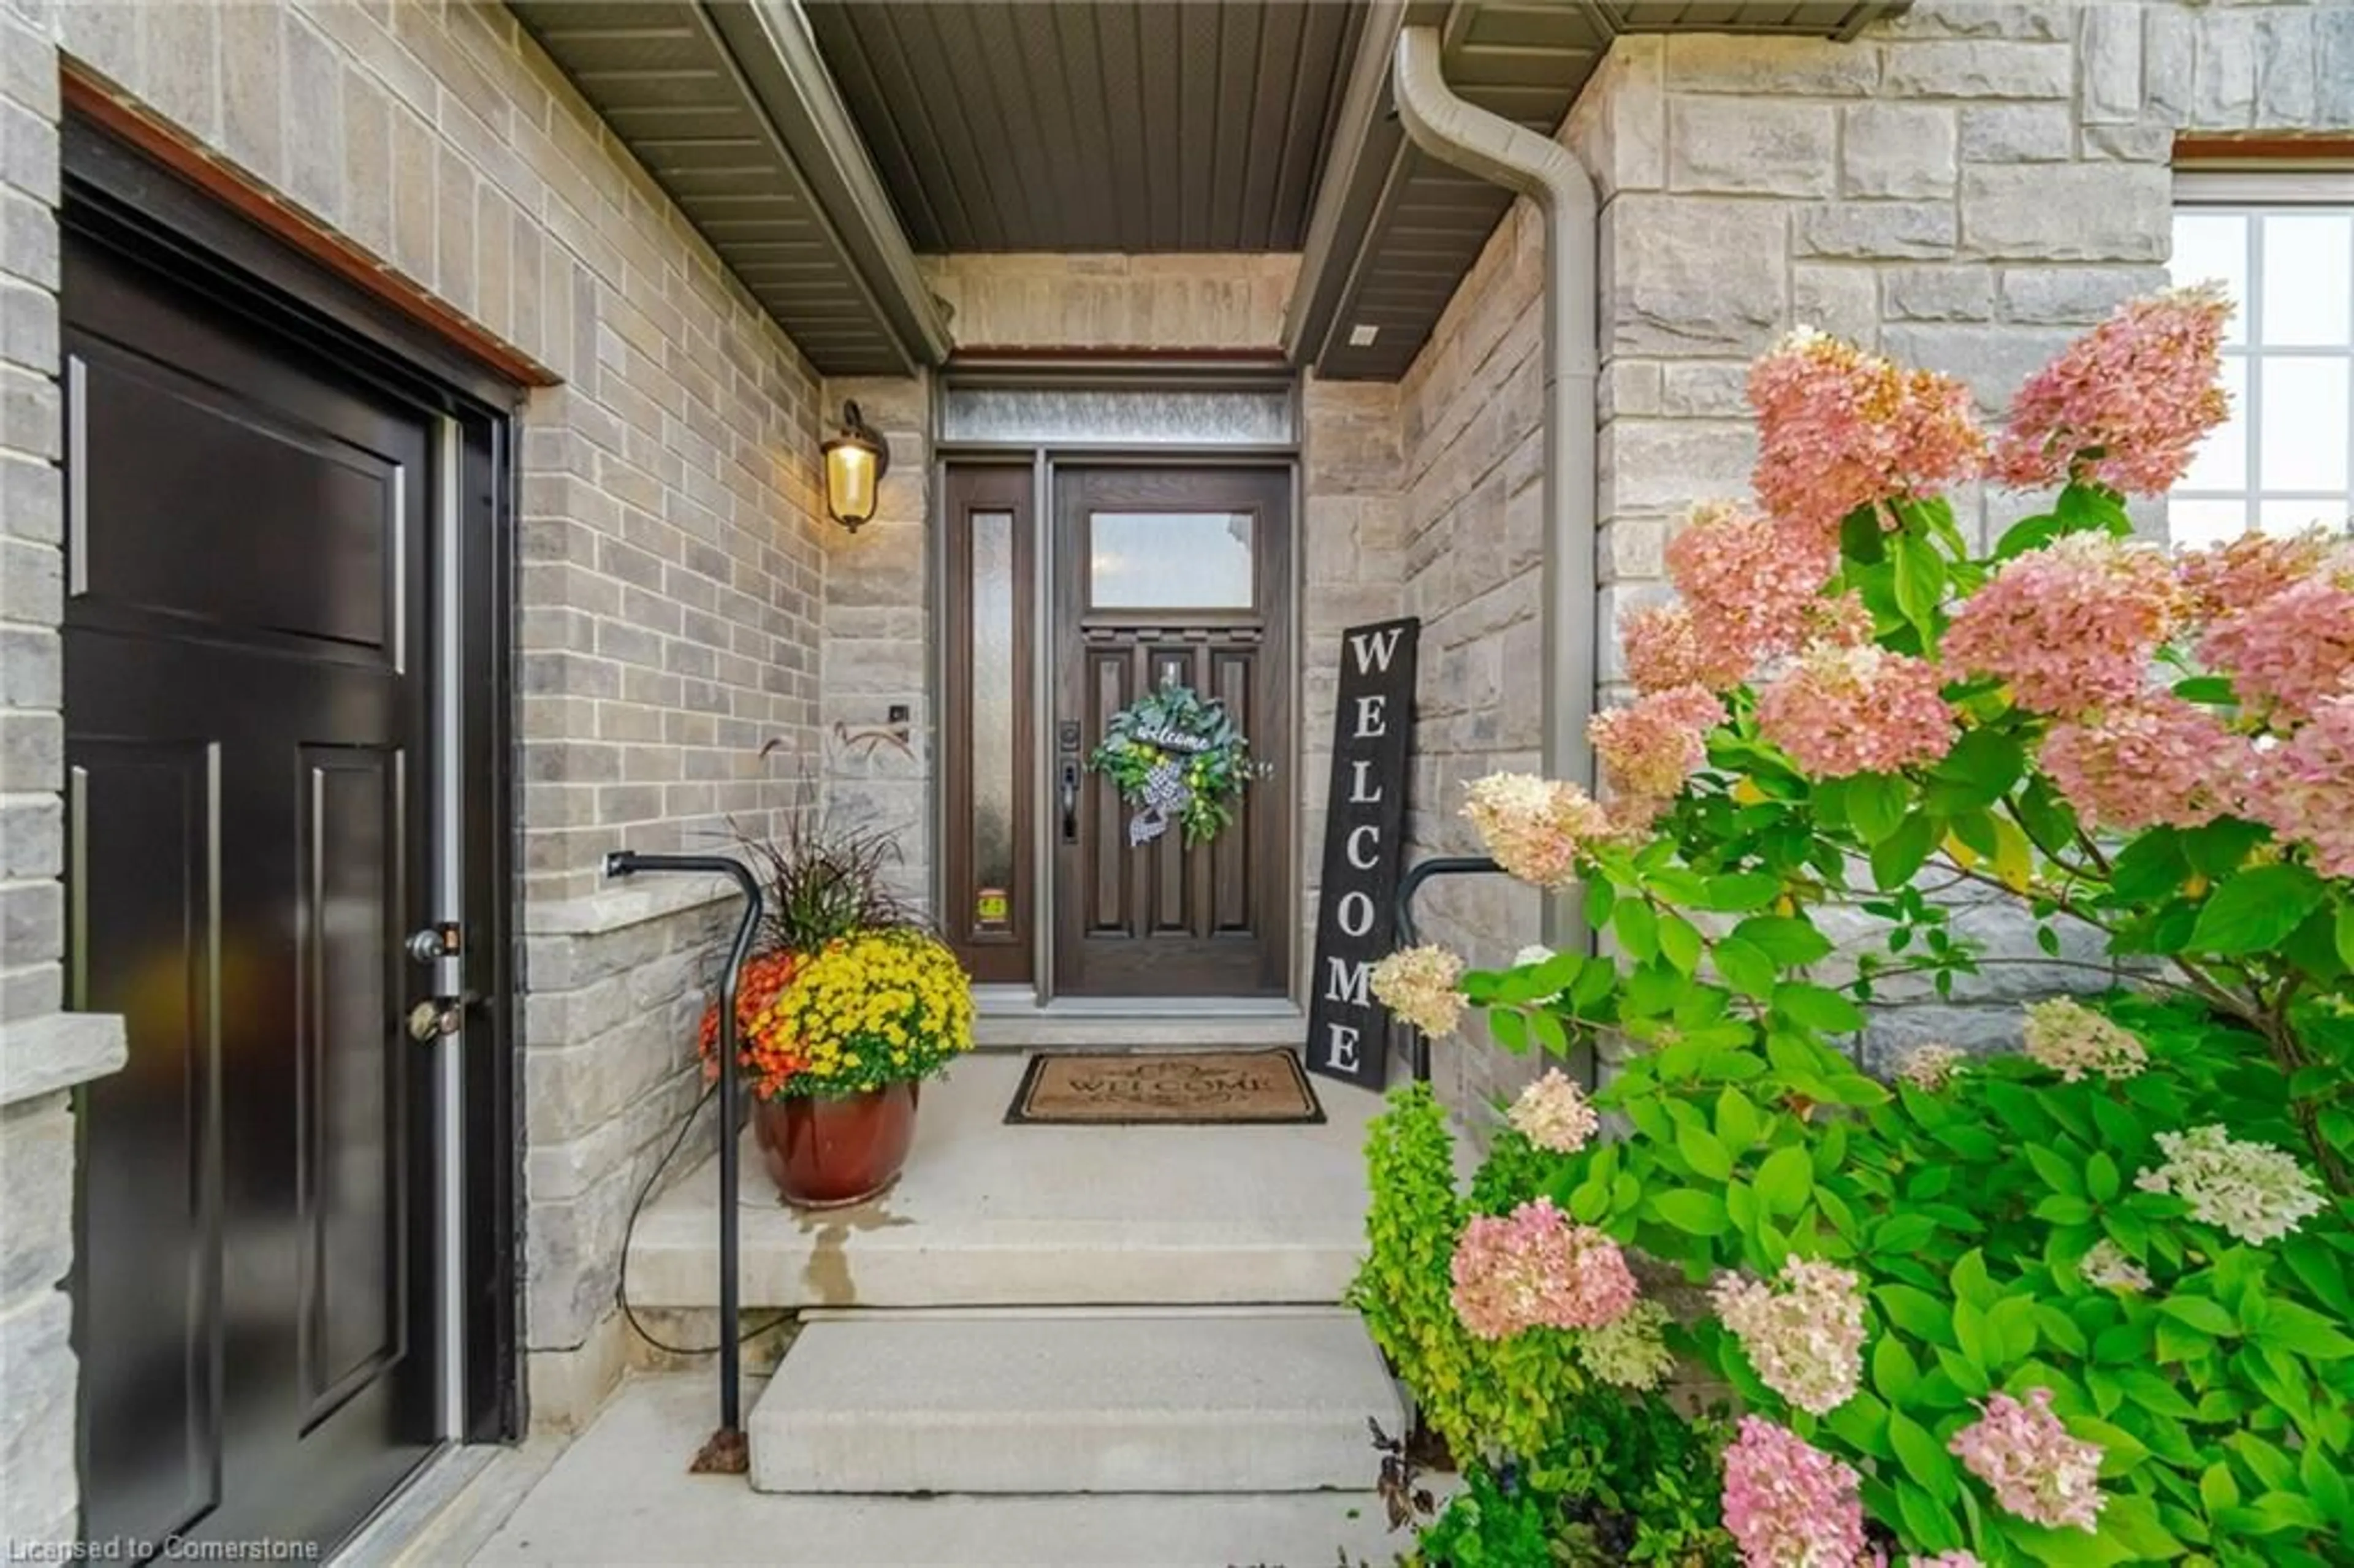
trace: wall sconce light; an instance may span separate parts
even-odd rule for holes
[[[882,436],[864,423],[857,403],[853,399],[843,404],[842,429],[822,444],[828,514],[852,533],[872,518],[876,511],[880,481],[888,469],[889,450]]]

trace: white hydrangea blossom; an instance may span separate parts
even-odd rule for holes
[[[2263,1245],[2296,1230],[2304,1218],[2320,1212],[2325,1205],[2318,1182],[2290,1154],[2264,1144],[2231,1139],[2221,1124],[2209,1124],[2187,1133],[2160,1133],[2157,1139],[2167,1157],[2163,1164],[2137,1174],[2135,1185],[2144,1191],[2174,1194],[2190,1206],[2192,1218],[2216,1226],[2250,1245]]]

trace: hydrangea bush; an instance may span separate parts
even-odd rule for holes
[[[2348,1214],[2354,1116],[2354,544],[2317,532],[2174,554],[2134,538],[2126,498],[2162,495],[2227,409],[2216,378],[2227,302],[2204,288],[2134,302],[2030,380],[2001,430],[1978,429],[1959,384],[1800,332],[1754,367],[1758,503],[1698,506],[1668,553],[1679,600],[1628,618],[1623,653],[1635,700],[1593,724],[1605,799],[1564,782],[1508,774],[1475,783],[1465,813],[1506,870],[1549,890],[1579,886],[1603,955],[1528,953],[1507,970],[1466,972],[1453,954],[1415,949],[1377,967],[1375,989],[1401,1017],[1443,1034],[1472,1006],[1503,1045],[1614,1063],[1593,1100],[1550,1075],[1511,1107],[1454,1232],[1450,1304],[1469,1337],[1530,1347],[1479,1430],[1448,1435],[1475,1465],[1518,1463],[1514,1400],[1551,1401],[1541,1376],[1654,1383],[1671,1355],[1735,1393],[1744,1414],[1723,1457],[1722,1524],[1752,1568],[1892,1563],[2344,1563],[2354,1533],[2354,1226]],[[1927,1045],[1881,1082],[1850,1054],[1876,987],[1922,974],[1941,992],[1989,962],[1952,928],[1938,892],[1967,884],[1999,890],[2037,924],[2043,961],[2066,967],[2062,926],[2095,931],[2137,980],[2128,992],[2032,1004],[2020,1053],[1982,1059]],[[1957,524],[1945,492],[1974,479],[2057,493],[1979,555]],[[1675,1318],[1624,1278],[1629,1255],[1678,1273],[1696,1302]],[[1877,917],[1871,952],[1842,952],[1821,916],[1837,905]]]

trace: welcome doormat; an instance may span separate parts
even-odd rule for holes
[[[1324,1113],[1298,1059],[1289,1050],[1278,1047],[1260,1050],[1186,1052],[1043,1052],[1034,1055],[1005,1117],[1008,1124],[1119,1125],[1313,1124],[1324,1121]]]

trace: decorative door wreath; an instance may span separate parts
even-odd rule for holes
[[[1112,716],[1103,740],[1089,756],[1088,767],[1111,778],[1124,800],[1140,809],[1129,823],[1128,841],[1132,847],[1161,838],[1172,819],[1181,824],[1187,847],[1207,842],[1231,823],[1236,803],[1253,779],[1265,776],[1268,765],[1251,761],[1248,742],[1217,699],[1204,699],[1184,684],[1167,680],[1156,690]]]

